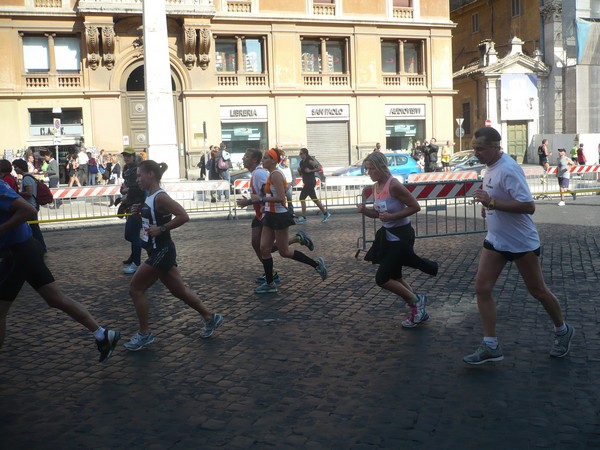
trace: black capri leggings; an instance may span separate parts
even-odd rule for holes
[[[409,225],[402,228],[401,233],[398,237],[402,240],[398,241],[388,241],[383,255],[378,255],[379,267],[376,274],[376,285],[381,286],[391,279],[402,279],[402,267],[405,266],[414,268],[426,273],[433,273],[433,262],[417,256],[414,251],[415,233],[413,227]]]

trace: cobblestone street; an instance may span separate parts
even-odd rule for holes
[[[75,230],[46,231],[45,237],[50,253],[47,261],[64,290],[85,304],[103,325],[120,328],[123,337],[108,364],[100,365],[92,336],[72,320],[51,309],[27,285],[9,313],[6,342],[0,354],[0,439],[2,449],[261,449],[265,448],[352,449],[517,449],[540,448],[591,449],[600,447],[600,317],[597,305],[600,268],[598,226],[599,196],[588,196],[561,209],[553,202],[540,202],[535,216],[542,240],[542,264],[547,283],[555,293],[576,333],[570,356],[559,360],[549,358],[553,326],[541,307],[528,293],[514,266],[508,264],[495,289],[498,306],[498,333],[505,355],[504,362],[475,367],[464,365],[462,357],[476,349],[482,334],[474,296],[474,280],[483,234],[418,239],[415,248],[420,255],[440,261],[440,274],[434,279],[407,269],[407,279],[417,291],[429,294],[431,322],[421,327],[405,331],[400,324],[407,311],[394,296],[374,285],[375,266],[354,257],[360,230],[360,216],[337,211],[325,225],[314,215],[302,226],[317,243],[312,255],[326,258],[330,277],[324,282],[309,267],[275,256],[275,267],[283,279],[279,294],[259,297],[253,293],[255,277],[263,271],[250,246],[250,220],[196,219],[173,233],[183,279],[200,294],[206,305],[225,316],[225,322],[210,340],[200,340],[201,318],[157,283],[151,290],[151,327],[157,342],[140,352],[128,353],[121,344],[137,331],[135,312],[128,294],[128,276],[121,274],[121,261],[128,256],[128,244],[123,239],[123,224]]]

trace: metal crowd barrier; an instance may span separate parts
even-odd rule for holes
[[[96,221],[106,222],[118,221],[117,208],[108,207],[111,201],[120,196],[118,184],[52,189],[56,204],[41,207],[38,215],[40,224],[47,227],[60,222]],[[205,215],[209,213],[235,219],[240,211],[236,204],[236,199],[243,195],[248,196],[250,179],[236,180],[233,190],[227,181],[188,181],[164,182],[162,187],[192,215]],[[458,232],[480,232],[471,225],[471,215],[467,221],[470,225],[461,229],[458,225],[459,219],[464,223],[467,212],[460,209],[472,206],[470,195],[452,197],[418,198],[423,210],[412,219],[418,237],[433,236]],[[364,188],[374,184],[368,176],[355,177],[327,177],[325,184],[317,180],[317,196],[329,210],[353,208],[362,198]],[[472,182],[481,179],[476,172],[438,172],[410,175],[407,186],[429,186],[432,191],[440,187]],[[523,167],[534,199],[557,197],[559,193],[555,167],[551,168],[545,178],[542,167]],[[582,196],[600,192],[600,166],[576,166],[571,169],[571,190]],[[295,183],[293,205],[296,210],[300,209],[299,192],[303,185],[300,179]],[[319,210],[311,200],[306,199],[307,213],[319,214]],[[244,212],[250,214],[252,209],[248,208]],[[420,220],[422,216],[428,220]]]
[[[51,189],[54,197],[54,204],[42,206],[38,214],[38,221],[42,226],[64,222],[89,221],[99,220],[105,221],[122,217],[117,214],[118,208],[109,206],[120,196],[120,185],[96,185],[98,186],[68,187],[62,187]],[[163,182],[162,186],[169,194],[175,200],[179,203],[192,215],[202,213],[216,213],[227,214],[228,219],[233,217],[234,197],[230,192],[230,184],[224,180],[218,181],[193,181]]]
[[[549,199],[558,197],[560,193],[557,176],[557,167],[551,167],[546,175],[542,167],[539,167],[524,171],[534,199]],[[591,165],[585,166],[579,165],[570,167],[570,180],[569,191],[578,195],[592,195],[600,191],[600,165]]]
[[[418,201],[422,210],[410,218],[417,238],[466,234],[486,232],[485,222],[481,216],[481,205],[475,204],[472,199],[474,191],[481,188],[482,180],[458,180],[423,183],[409,183],[405,185]],[[372,243],[379,225],[379,220],[369,218],[362,215],[362,234],[357,240],[357,258],[361,251],[367,250],[368,244]],[[360,202],[369,205],[373,205],[373,185],[364,187],[360,196]]]

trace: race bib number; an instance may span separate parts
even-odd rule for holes
[[[150,224],[150,222],[148,218],[144,218],[142,217],[140,233],[140,239],[145,242],[149,241],[148,231]]]
[[[387,212],[387,204],[385,199],[379,199],[374,201],[374,209],[380,213],[385,212]]]

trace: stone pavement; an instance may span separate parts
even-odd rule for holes
[[[173,233],[182,275],[212,309],[225,314],[226,321],[211,340],[200,340],[201,319],[159,284],[150,289],[152,330],[156,335],[155,345],[136,353],[128,353],[121,344],[138,329],[120,261],[128,255],[122,225],[47,232],[45,236],[50,250],[49,264],[65,290],[84,303],[103,324],[120,328],[124,338],[107,364],[99,365],[93,338],[77,324],[50,308],[27,286],[9,313],[7,338],[0,356],[0,448],[5,449],[286,449],[517,449],[540,448],[588,449],[600,447],[600,341],[598,208],[600,197],[590,195],[559,209],[554,201],[539,202],[536,217],[543,243],[543,269],[548,285],[554,290],[576,332],[571,355],[558,361],[547,357],[552,342],[551,323],[540,306],[528,294],[514,267],[508,265],[497,286],[499,334],[505,354],[504,362],[476,367],[464,365],[462,356],[475,350],[481,339],[481,329],[474,299],[473,282],[483,234],[421,239],[415,244],[419,254],[440,261],[440,275],[434,279],[407,270],[407,278],[418,291],[429,293],[432,322],[408,331],[399,326],[406,310],[395,297],[374,285],[375,266],[354,258],[361,223],[358,215],[337,211],[326,225],[313,216],[303,227],[316,241],[315,256],[322,255],[328,261],[330,277],[324,283],[309,267],[275,257],[275,265],[284,280],[279,295],[260,297],[253,294],[253,279],[262,272],[249,244],[250,220],[194,220]]]

